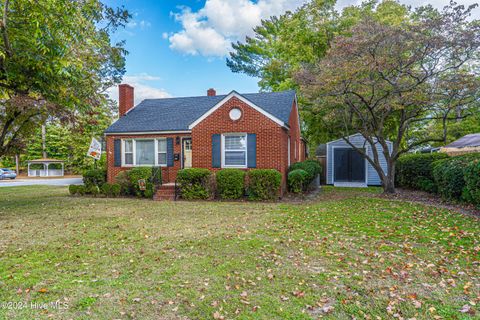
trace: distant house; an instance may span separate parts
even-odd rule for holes
[[[446,153],[450,155],[460,155],[469,153],[473,153],[480,152],[480,133],[476,133],[474,134],[469,134],[449,144],[444,147],[440,148],[440,152]]]
[[[178,98],[154,99],[145,100],[134,107],[134,88],[124,83],[119,88],[119,119],[105,131],[107,145],[108,181],[113,182],[116,175],[121,171],[140,166],[162,166],[163,180],[167,184],[175,181],[178,170],[191,167],[207,168],[213,171],[223,168],[236,168],[247,170],[254,168],[263,168],[276,169],[282,173],[284,188],[286,181],[286,173],[289,165],[305,159],[305,142],[301,139],[299,116],[295,91],[243,94],[233,91],[226,95],[217,95],[214,89],[209,89],[206,96]]]
[[[381,181],[379,175],[370,163],[357,151],[353,148],[342,138],[334,141],[328,142],[326,146],[326,150],[327,184],[338,186],[361,187],[365,187],[369,185],[381,185]],[[370,145],[362,135],[358,133],[348,137],[349,142],[358,148],[366,150],[368,155],[373,158],[372,149]],[[383,149],[380,144],[376,144],[376,148],[378,152],[380,161],[384,172],[387,172],[387,164],[383,153]],[[392,151],[392,142],[386,141],[390,152]]]

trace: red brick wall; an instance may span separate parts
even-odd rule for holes
[[[289,122],[290,130],[289,135],[290,133],[290,140],[291,144],[290,148],[291,164],[297,162],[302,161],[302,151],[301,136],[299,124],[299,118],[298,111],[294,102],[290,116]]]
[[[176,137],[179,136],[182,138],[185,137],[190,137],[190,134],[180,133],[179,134],[157,135],[133,135],[129,136],[125,135],[115,136],[110,136],[110,135],[106,137],[107,159],[107,179],[109,183],[114,183],[115,177],[118,173],[122,171],[131,169],[133,167],[114,167],[114,141],[115,139],[156,138],[173,138],[174,146],[174,153],[180,154],[181,159],[181,143],[177,145],[176,142]],[[162,180],[165,182],[174,182],[176,177],[177,171],[181,169],[181,160],[177,160],[179,161],[174,161],[174,167],[162,167]]]
[[[255,133],[257,136],[257,168],[272,169],[276,169],[282,173],[283,177],[283,190],[286,186],[287,154],[287,130],[282,127],[248,105],[235,97],[233,97],[222,106],[197,125],[192,131],[193,159],[193,167],[208,168],[214,170],[220,170],[211,168],[212,162],[212,135],[216,134],[240,132],[241,133]],[[229,111],[235,107],[242,109],[242,117],[237,121],[232,121],[229,116]]]

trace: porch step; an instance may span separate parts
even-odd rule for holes
[[[175,200],[175,185],[173,184],[167,183],[169,184],[163,184],[157,191],[153,198],[153,200],[158,201],[162,201],[171,200],[171,201]]]
[[[334,182],[334,186],[337,187],[342,187],[359,188],[366,188],[367,186],[367,184],[362,182]]]

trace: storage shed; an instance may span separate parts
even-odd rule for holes
[[[381,181],[379,175],[373,167],[359,152],[353,149],[343,138],[327,143],[327,184],[338,186],[355,187],[364,187],[371,185],[376,186],[381,185]],[[373,160],[373,154],[370,145],[362,135],[358,133],[348,137],[349,142],[358,148],[363,148]],[[376,144],[376,146],[383,170],[387,173],[387,164],[383,153],[383,149],[380,144]],[[386,141],[390,152],[392,151],[392,142]]]

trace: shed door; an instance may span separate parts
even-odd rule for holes
[[[365,182],[366,172],[365,160],[360,153],[353,149],[347,148],[334,148],[334,182]]]

